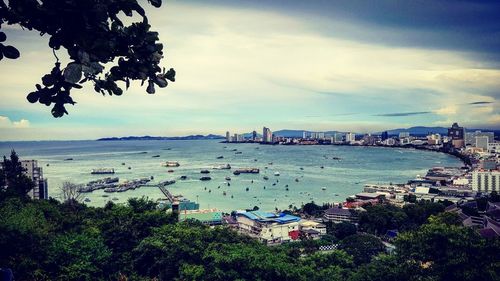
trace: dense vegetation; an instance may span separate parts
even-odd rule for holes
[[[83,84],[92,82],[95,92],[105,95],[121,95],[123,91],[121,83],[128,89],[132,80],[139,80],[143,84],[147,82],[147,93],[155,94],[155,86],[162,88],[167,86],[169,81],[175,81],[175,72],[172,68],[167,71],[160,66],[164,51],[157,32],[151,30],[145,11],[137,0],[29,0],[12,0],[8,1],[0,1],[0,58],[17,59],[21,54],[14,46],[6,45],[7,35],[1,31],[2,25],[17,25],[24,29],[37,31],[41,36],[45,35],[49,37],[49,45],[55,57],[55,65],[41,80],[41,84],[36,84],[35,90],[27,95],[28,101],[32,103],[38,102],[47,106],[52,106],[51,112],[54,117],[60,117],[67,113],[66,104],[75,104],[71,94],[72,89],[81,89]],[[61,49],[66,49],[69,57],[69,61],[64,67],[55,53]],[[155,7],[160,7],[162,0],[148,0]]]
[[[225,227],[210,228],[194,221],[178,223],[175,215],[156,209],[156,204],[146,199],[130,199],[127,205],[108,203],[104,208],[95,208],[71,201],[62,203],[54,200],[31,200],[14,192],[0,198],[0,268],[11,268],[17,280],[353,280],[500,280],[500,240],[483,240],[473,229],[461,227],[453,213],[439,213],[436,206],[422,204],[402,209],[383,205],[369,208],[364,222],[359,226],[367,231],[380,233],[387,228],[399,227],[403,232],[393,241],[397,249],[388,255],[380,239],[369,233],[357,233],[349,223],[330,226],[330,234],[322,240],[306,240],[270,248],[253,239],[240,235]],[[337,244],[337,250],[325,252],[318,251],[318,245]],[[374,221],[374,215],[383,215],[383,221]],[[376,224],[382,224],[383,228],[373,228],[372,221]],[[0,188],[5,191],[6,182],[13,182],[7,179]],[[4,179],[6,174],[4,169],[1,174]],[[399,219],[404,216],[408,223]]]

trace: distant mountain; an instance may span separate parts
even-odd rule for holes
[[[116,137],[102,138],[96,140],[98,141],[118,141],[139,140],[199,140],[220,139],[224,139],[224,137],[219,135],[216,135],[210,134],[208,135],[191,135],[187,136],[171,137],[149,136],[134,136],[120,137]]]
[[[389,135],[399,135],[399,133],[404,132],[409,132],[411,136],[412,135],[426,135],[430,133],[437,133],[443,135],[447,135],[448,131],[448,128],[444,127],[434,127],[418,126],[414,126],[416,127],[404,128],[400,128],[396,129],[388,130],[387,131]],[[482,131],[485,132],[494,132],[496,136],[497,135],[500,135],[500,130],[481,129],[465,128],[466,132]],[[379,134],[382,132],[378,132],[374,134]]]

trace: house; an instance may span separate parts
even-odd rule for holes
[[[300,233],[301,233],[307,237],[314,239],[318,239],[319,238],[327,233],[326,227],[327,226],[323,224],[315,221],[309,220],[301,220],[299,223],[299,229]]]
[[[223,222],[223,216],[222,212],[216,209],[204,209],[202,210],[185,210],[180,212],[179,215],[179,221],[183,221],[191,219],[197,220],[205,224],[210,225],[221,225]]]

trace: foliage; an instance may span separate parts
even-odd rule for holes
[[[339,248],[345,251],[349,254],[353,256],[354,262],[357,265],[369,262],[373,256],[377,255],[385,250],[385,246],[383,244],[380,239],[374,236],[365,234],[356,234],[347,237],[340,242]]]
[[[18,156],[13,149],[11,152],[10,158],[3,156],[3,161],[0,165],[0,201],[4,199],[9,197],[26,198],[29,191],[33,190],[34,183],[24,174],[25,170],[22,166]]]
[[[349,222],[333,223],[329,222],[331,223],[327,223],[327,233],[334,235],[337,239],[343,239],[351,235],[353,235],[357,233],[357,229],[355,225]]]
[[[12,0],[7,2],[0,1],[0,29],[3,24],[18,25],[25,29],[38,31],[42,35],[47,34],[49,38],[49,46],[56,57],[56,63],[50,72],[42,77],[42,84],[36,84],[36,90],[28,94],[27,98],[30,103],[38,102],[47,106],[53,105],[51,112],[54,117],[60,117],[68,113],[65,104],[75,104],[71,94],[72,89],[81,89],[83,83],[92,82],[95,92],[105,95],[120,95],[124,92],[117,82],[123,82],[128,90],[131,80],[141,80],[143,85],[147,80],[147,92],[151,94],[155,92],[155,85],[161,88],[166,87],[169,81],[175,81],[175,71],[162,69],[159,64],[163,56],[163,46],[159,41],[158,32],[152,31],[145,12],[137,0],[88,0],[84,1],[72,0],[41,0],[37,1],[25,0]],[[19,52],[15,47],[0,43],[0,61],[3,57],[16,60],[19,56]],[[70,60],[63,68],[56,55],[56,51],[62,48],[66,49]],[[123,22],[122,15],[129,17],[136,16],[142,19],[127,26]],[[148,0],[156,8],[161,7],[161,0]],[[0,42],[4,42],[7,38],[5,33],[0,31]],[[105,73],[105,65],[113,65]]]

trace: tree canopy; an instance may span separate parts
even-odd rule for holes
[[[1,29],[5,25],[18,25],[24,29],[39,31],[41,36],[45,35],[49,36],[49,47],[53,51],[56,61],[53,68],[41,78],[41,84],[35,84],[35,90],[27,95],[27,100],[31,103],[39,103],[52,107],[51,112],[54,117],[61,117],[67,113],[66,104],[76,104],[71,94],[73,89],[80,89],[84,83],[92,83],[95,92],[105,95],[122,95],[124,89],[118,83],[124,83],[125,89],[129,88],[131,81],[140,80],[142,85],[147,82],[146,93],[155,94],[155,86],[162,88],[175,81],[175,70],[171,68],[167,70],[159,65],[164,55],[163,46],[159,41],[159,33],[152,30],[145,12],[137,0],[9,0],[0,2],[0,58],[17,59],[21,54],[14,46],[6,44],[7,36]],[[70,60],[64,67],[55,53],[61,49],[66,49]],[[126,25],[121,16],[133,17],[135,13],[143,20]],[[157,8],[161,6],[161,0],[147,0],[150,4]]]

